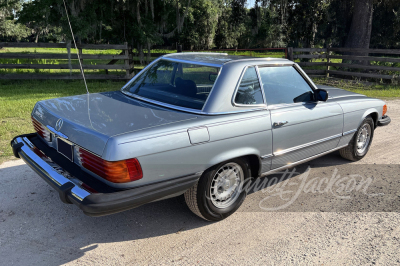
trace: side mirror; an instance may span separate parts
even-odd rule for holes
[[[209,80],[213,82],[215,82],[216,79],[218,75],[217,73],[210,73],[209,76]]]
[[[328,99],[328,91],[327,91],[323,89],[318,89],[314,91],[315,97],[316,99],[314,100],[319,101],[327,101]]]

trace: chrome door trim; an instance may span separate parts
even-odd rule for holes
[[[214,67],[221,68],[223,64],[207,63],[205,62],[193,61],[182,59],[172,58],[166,57],[162,56],[164,57],[160,57],[160,60],[164,60],[181,63],[188,64],[198,65]]]
[[[274,156],[273,154],[268,154],[266,155],[261,156],[259,157],[263,160],[270,158]]]
[[[297,146],[283,150],[279,151],[273,153],[274,156],[278,156],[291,152],[301,149],[318,144],[337,138],[341,137],[343,133],[339,133],[341,134],[338,134],[325,138],[315,141],[307,143]]]
[[[351,134],[357,131],[357,129],[354,129],[349,131],[343,132],[343,136]]]
[[[259,81],[260,87],[264,101],[264,103],[267,107],[267,103],[264,89],[262,81],[260,75],[258,67],[258,65],[255,66],[257,77],[258,75],[258,79]]]
[[[260,83],[260,78],[258,72],[257,66],[255,65],[246,65],[242,71],[242,72],[236,85],[232,98],[231,102],[233,106],[240,107],[262,107],[266,108],[267,107],[266,103],[266,99],[264,94],[263,92],[262,83]],[[235,102],[235,99],[242,80],[246,72],[249,67],[254,67],[256,72],[257,77],[262,95],[263,99],[263,104],[239,104]]]
[[[260,177],[263,177],[273,173],[293,167],[298,165],[309,161],[325,155],[348,146],[348,144],[346,144],[327,151],[313,156],[307,158],[290,164],[262,173],[261,173]]]

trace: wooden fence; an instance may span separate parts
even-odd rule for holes
[[[82,79],[82,74],[73,74],[71,70],[80,69],[80,65],[71,63],[71,59],[78,59],[77,53],[71,53],[71,41],[64,43],[0,43],[0,48],[5,47],[30,48],[65,48],[67,53],[0,53],[0,59],[62,59],[66,60],[67,64],[0,64],[0,69],[61,69],[70,70],[70,74],[60,74],[56,73],[46,74],[32,74],[28,73],[18,74],[0,74],[0,79]],[[134,63],[131,50],[127,43],[120,45],[114,45],[102,44],[98,45],[92,44],[77,44],[77,46],[81,61],[84,70],[93,69],[105,70],[106,74],[91,74],[85,75],[86,79],[130,79],[134,74]],[[84,54],[83,49],[109,50],[108,49],[122,50],[121,54]],[[112,60],[106,64],[85,64],[84,59],[97,60]],[[107,70],[125,70],[125,75],[109,75]],[[119,60],[123,60],[123,64],[116,64]]]
[[[335,76],[340,77],[349,76],[363,78],[386,79],[399,79],[400,69],[400,50],[382,49],[362,49],[340,48],[296,48],[288,47],[288,59],[295,61],[300,60],[299,65],[303,67],[306,73],[311,77],[324,77]],[[302,62],[302,59],[308,59],[307,62]],[[357,70],[357,72],[351,71],[352,70]]]
[[[340,77],[352,76],[353,77],[383,79],[399,79],[400,71],[400,50],[380,49],[360,49],[338,48],[295,48],[290,47],[286,48],[231,49],[222,49],[217,51],[237,51],[239,52],[250,51],[250,53],[264,53],[271,50],[280,50],[284,52],[286,58],[298,62],[310,77],[327,77],[331,76]],[[65,60],[66,64],[52,64],[0,63],[0,69],[51,69],[70,70],[62,74],[58,73],[20,73],[0,74],[0,79],[82,79],[82,75],[71,70],[81,69],[78,63],[72,64],[72,60],[79,59],[76,53],[71,52],[71,41],[64,43],[0,43],[0,48],[5,47],[28,48],[65,48],[67,53],[0,53],[0,59],[58,59]],[[88,79],[117,79],[126,80],[132,78],[139,69],[135,69],[134,66],[140,64],[139,60],[134,60],[134,55],[130,46],[126,43],[120,45],[96,44],[77,44],[78,51],[84,70],[104,70],[105,74],[99,74],[89,73],[84,76]],[[113,49],[122,51],[118,54],[83,54],[84,49],[106,50]],[[145,60],[147,64],[164,53],[146,53]],[[101,64],[85,64],[85,59],[90,61],[95,60],[102,60]],[[125,72],[123,75],[119,74],[109,74],[108,70],[121,70]]]

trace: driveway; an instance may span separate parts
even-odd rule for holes
[[[216,265],[239,264],[312,264],[325,265],[384,264],[389,265],[400,264],[400,168],[399,164],[400,142],[400,100],[387,101],[392,122],[389,126],[376,129],[372,146],[366,158],[356,163],[351,163],[341,158],[337,152],[312,161],[297,168],[296,173],[288,172],[262,179],[250,189],[247,199],[238,211],[226,220],[216,223],[205,222],[190,212],[181,197],[156,202],[128,211],[110,216],[94,218],[83,215],[76,206],[62,204],[55,192],[19,159],[0,164],[0,265],[53,265],[66,264],[75,265],[178,264],[212,264]]]

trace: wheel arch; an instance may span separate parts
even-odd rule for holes
[[[365,111],[357,128],[361,125],[362,122],[368,115],[369,117],[370,115],[374,122],[374,128],[376,128],[378,121],[379,116],[379,112],[378,110],[374,108],[371,108]]]
[[[259,151],[255,149],[251,148],[243,149],[244,148],[225,152],[214,157],[209,161],[209,165],[208,169],[212,167],[221,163],[229,161],[229,160],[241,158],[246,160],[248,163],[251,176],[252,177],[257,177],[260,175],[261,165],[262,165],[259,153]]]

